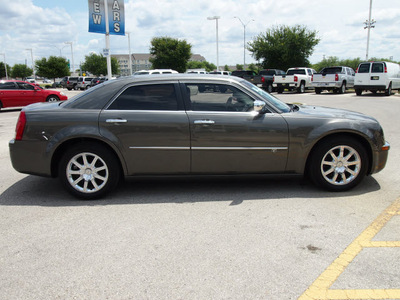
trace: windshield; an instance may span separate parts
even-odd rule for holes
[[[296,74],[300,75],[304,75],[306,74],[306,70],[304,69],[292,69],[287,71],[287,75],[296,75]]]
[[[288,105],[272,95],[261,89],[255,85],[245,80],[241,81],[241,83],[247,87],[260,96],[262,100],[263,99],[270,103],[281,111],[283,112],[287,112],[291,111],[291,109]]]

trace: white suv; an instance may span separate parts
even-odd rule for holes
[[[174,70],[170,69],[156,69],[152,70],[141,70],[134,73],[133,75],[144,75],[165,74],[177,74],[178,72]]]

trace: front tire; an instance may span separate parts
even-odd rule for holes
[[[83,143],[75,145],[68,149],[62,158],[59,167],[59,177],[61,182],[68,192],[79,199],[90,200],[101,198],[114,189],[118,184],[120,177],[120,166],[115,154],[103,146],[93,143]]]
[[[366,150],[363,145],[353,138],[347,137],[336,137],[338,138],[329,139],[321,143],[311,154],[309,169],[309,175],[314,184],[330,191],[346,191],[358,185],[366,175],[368,168],[368,158]]]

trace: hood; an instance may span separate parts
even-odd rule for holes
[[[343,119],[359,121],[369,121],[378,122],[372,117],[368,116],[361,113],[348,110],[333,108],[315,106],[305,105],[300,105],[298,113],[306,116],[308,115],[315,118],[315,117],[335,119]]]

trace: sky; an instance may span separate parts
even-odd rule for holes
[[[151,38],[166,36],[181,40],[185,40],[192,45],[192,53],[204,56],[207,61],[217,64],[216,37],[216,21],[206,19],[212,16],[220,16],[218,23],[219,66],[244,64],[244,27],[246,31],[245,38],[246,43],[275,26],[286,25],[290,26],[302,25],[313,31],[317,31],[320,41],[310,58],[311,63],[318,63],[325,57],[334,56],[344,59],[360,57],[365,60],[367,45],[367,30],[363,27],[369,15],[370,0],[337,0],[333,1],[319,0],[198,0],[194,1],[180,0],[125,0],[125,30],[130,32],[131,53],[149,53]],[[64,42],[72,42],[75,69],[91,52],[102,53],[105,46],[105,35],[88,32],[89,13],[88,12],[88,0],[0,0],[0,53],[5,54],[6,63],[10,65],[26,63],[32,67],[31,53],[35,60],[51,56],[62,56],[71,60],[71,45]],[[400,0],[372,0],[372,17],[376,22],[370,34],[369,57],[390,58],[400,62]],[[110,54],[127,54],[129,49],[127,36],[110,36]],[[250,53],[246,49],[245,64],[255,63]],[[0,60],[4,60],[4,55],[0,55]]]

